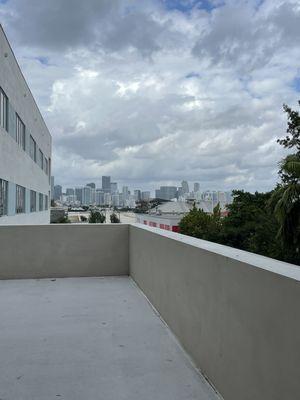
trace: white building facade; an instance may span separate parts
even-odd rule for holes
[[[50,222],[51,159],[51,151],[52,143],[51,136],[37,106],[18,64],[3,30],[0,24],[0,225],[13,224],[46,224]]]

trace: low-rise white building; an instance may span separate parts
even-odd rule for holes
[[[27,84],[4,32],[0,24],[0,224],[45,224],[50,222],[50,213],[49,209],[51,180],[51,136],[49,132]]]

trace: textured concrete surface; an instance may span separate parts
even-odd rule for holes
[[[0,282],[0,400],[48,400],[52,399],[87,400],[215,400],[217,396],[208,384],[197,372],[167,327],[155,313],[145,297],[128,277],[104,278],[75,278],[35,280],[9,280]]]
[[[300,320],[299,316],[300,294],[300,267],[228,247],[174,233],[135,224],[130,226],[130,275],[137,283],[201,370],[210,380],[226,400],[292,400],[300,398]]]
[[[81,225],[63,224],[53,224],[51,225],[17,226],[0,226],[0,279],[27,279],[59,277],[87,277],[129,275],[129,268],[128,261],[129,257],[128,232],[129,226],[122,224],[85,224]]]

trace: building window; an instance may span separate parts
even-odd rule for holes
[[[21,186],[17,185],[16,186],[16,214],[25,213],[25,188]]]
[[[41,150],[39,150],[39,161],[38,163],[41,169],[43,170],[44,162],[44,156]]]
[[[45,210],[48,210],[48,197],[49,196],[45,195]]]
[[[30,212],[36,212],[36,192],[32,190],[30,192]]]
[[[8,194],[8,182],[4,180],[0,179],[0,217],[4,215],[7,215]]]
[[[46,157],[44,159],[44,166],[46,175],[48,175],[48,161]]]
[[[30,156],[36,163],[36,143],[32,136],[30,134]]]
[[[43,194],[39,193],[39,211],[43,211]]]
[[[7,132],[8,130],[8,99],[6,95],[2,89],[0,87],[0,126],[6,130]]]
[[[51,158],[49,158],[48,166],[48,170],[49,184],[51,184]],[[50,192],[49,194],[49,199],[50,197]]]
[[[25,126],[20,117],[16,113],[16,139],[19,146],[24,150],[25,150]]]

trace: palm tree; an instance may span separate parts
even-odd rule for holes
[[[296,153],[288,155],[281,161],[279,173],[282,181],[275,190],[270,200],[270,204],[279,223],[278,237],[282,239],[283,245],[295,249],[298,254],[300,250],[300,116],[298,111],[295,111],[286,105],[283,106],[284,110],[287,114],[288,121],[287,136],[283,139],[279,139],[277,142],[286,148],[296,148]]]
[[[300,154],[292,154],[283,159],[280,165],[280,173],[282,177],[283,183],[279,185],[275,190],[270,200],[270,204],[273,208],[274,214],[279,223],[280,229],[279,227],[278,235],[282,240],[283,244],[292,247],[296,246],[296,250],[299,251],[300,243]]]

